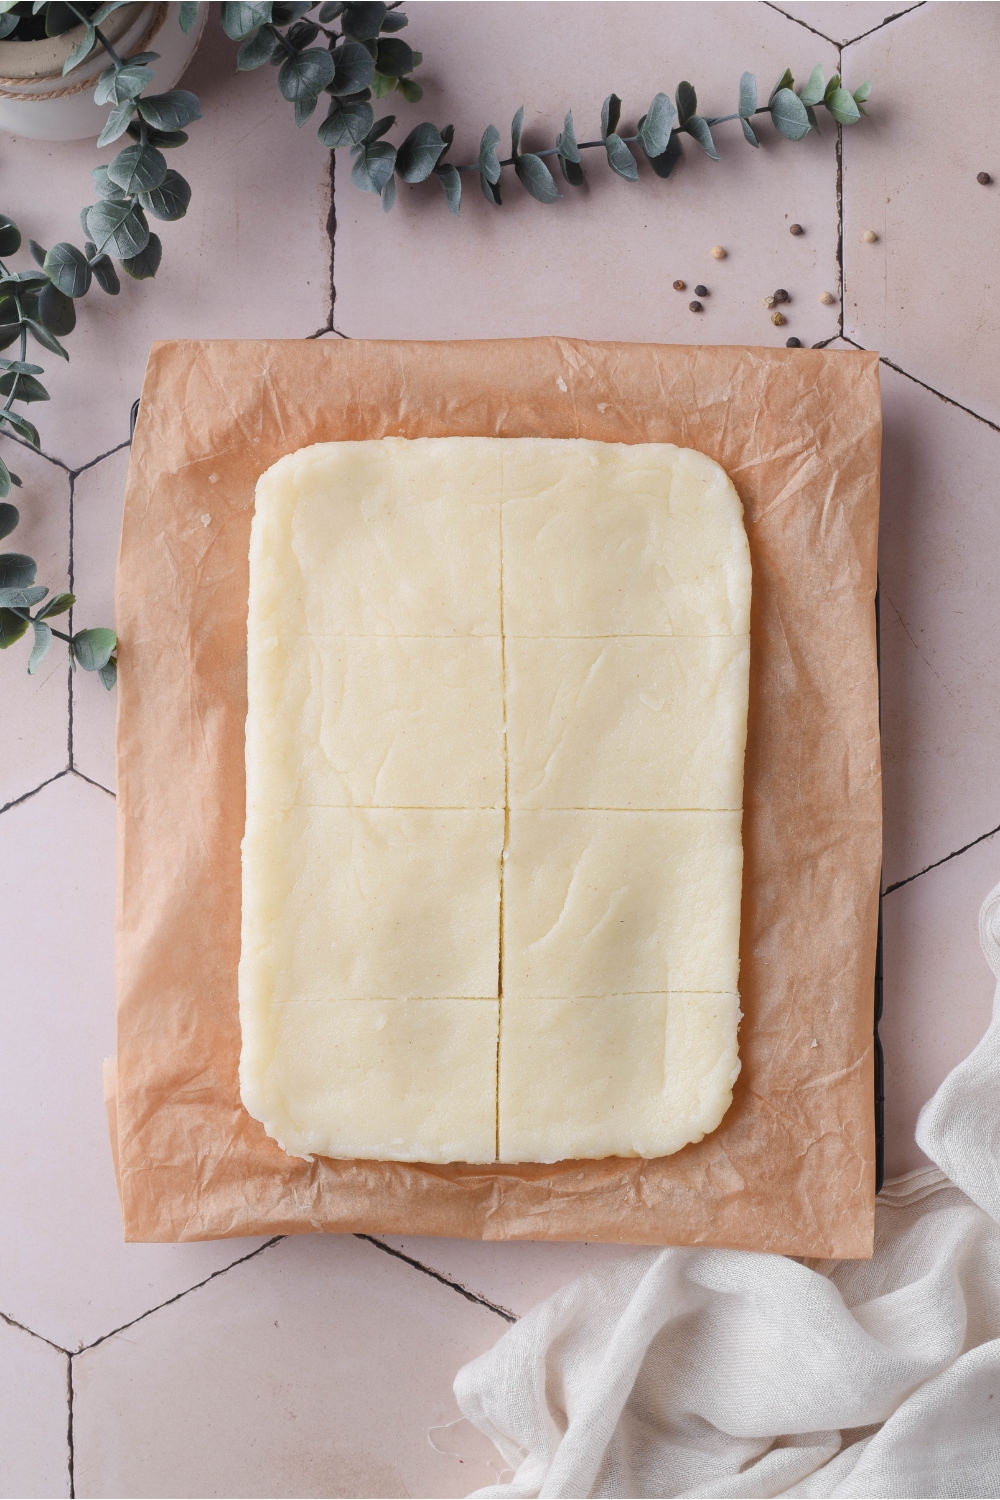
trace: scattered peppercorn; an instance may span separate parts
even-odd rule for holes
[[[835,299],[834,295],[828,291],[824,291],[819,298],[820,302],[825,305],[830,305],[834,303]]]
[[[982,185],[989,185],[992,181],[991,175],[987,172],[983,171],[977,174],[977,182]]]
[[[777,326],[781,326],[785,324],[786,320],[783,314],[779,311],[772,312],[771,319],[772,323]]]
[[[804,232],[803,227],[797,223],[793,223],[789,228],[790,234],[794,236],[801,236]]]
[[[871,229],[866,229],[863,233],[862,238],[865,243],[873,243],[877,241],[878,237],[875,231]]]
[[[710,253],[713,258],[719,260],[726,258],[727,254],[725,248],[719,245],[715,245],[711,249]]]
[[[689,309],[694,312],[700,312],[703,310],[703,306],[701,302],[697,300],[694,300],[689,303]]]
[[[786,347],[791,348],[798,348],[802,347],[801,341],[797,338],[793,336],[786,340]]]
[[[686,289],[686,283],[682,280],[678,279],[673,282],[673,290],[682,291]]]
[[[781,304],[788,303],[790,299],[789,293],[784,288],[778,288],[773,295],[775,304]]]
[[[699,284],[694,289],[697,297],[702,297],[709,295],[707,287]]]
[[[775,297],[772,295],[764,296],[763,303],[766,308],[773,308],[776,304]]]

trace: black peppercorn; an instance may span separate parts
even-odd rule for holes
[[[982,185],[989,185],[992,181],[990,174],[984,171],[977,174],[977,182]]]
[[[700,301],[694,300],[689,303],[689,309],[694,312],[699,312],[703,310],[703,306]]]
[[[779,288],[773,293],[775,305],[786,303],[790,301],[789,293],[785,289]]]
[[[801,341],[797,338],[793,336],[786,340],[786,347],[791,348],[798,348],[802,347]]]
[[[794,236],[801,236],[804,232],[803,227],[797,223],[793,223],[788,230]]]
[[[698,284],[694,289],[697,297],[702,297],[710,295],[706,286]]]

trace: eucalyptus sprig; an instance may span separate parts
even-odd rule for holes
[[[108,691],[115,685],[117,674],[117,639],[114,631],[107,628],[91,628],[68,634],[52,626],[49,620],[71,611],[76,597],[68,592],[57,593],[46,599],[50,589],[35,582],[37,567],[35,560],[23,553],[0,553],[0,649],[6,649],[24,636],[30,624],[33,630],[33,643],[27,666],[28,674],[34,674],[47,655],[55,637],[69,644],[71,664],[97,673]],[[0,540],[9,535],[17,528],[20,517],[16,506],[0,501]],[[32,616],[31,609],[43,600],[44,604]]]
[[[442,185],[450,212],[458,214],[461,203],[461,173],[477,172],[483,194],[492,205],[501,206],[501,169],[512,166],[520,185],[541,204],[552,204],[562,196],[543,158],[556,156],[563,180],[577,188],[585,181],[581,152],[603,149],[610,169],[628,182],[639,181],[638,162],[630,147],[637,145],[656,176],[667,179],[682,155],[682,136],[692,137],[711,160],[719,160],[712,129],[738,119],[746,142],[756,149],[760,143],[750,122],[756,115],[767,114],[778,133],[790,141],[802,140],[812,129],[820,134],[816,108],[822,105],[838,125],[851,125],[859,121],[872,88],[867,81],[851,93],[843,86],[838,73],[825,81],[823,67],[817,64],[804,87],[797,94],[791,72],[786,68],[771,92],[766,105],[759,106],[755,75],[746,71],[741,77],[736,112],[718,117],[700,116],[695,88],[685,80],[678,85],[673,99],[658,91],[632,136],[619,134],[622,100],[612,92],[601,108],[600,139],[577,142],[572,111],[567,114],[554,146],[526,153],[520,149],[525,107],[518,108],[511,125],[511,155],[501,160],[497,154],[501,132],[491,123],[483,133],[477,161],[457,166],[443,161],[454,141],[454,126],[420,122],[398,147],[384,138],[395,123],[394,115],[377,120],[352,146],[352,181],[363,191],[380,195],[385,212],[391,211],[396,198],[396,178],[411,185],[435,176]]]

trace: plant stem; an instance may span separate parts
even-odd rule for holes
[[[123,66],[122,60],[116,51],[99,28],[95,26],[94,30],[96,39],[111,59],[117,71]],[[88,26],[92,24],[88,19],[82,15],[75,5],[68,1],[67,7],[82,25]]]
[[[11,613],[23,620],[33,625],[35,622],[30,613],[23,609],[18,607],[9,607]],[[72,644],[72,637],[50,625],[49,628],[52,632],[53,636],[69,644]],[[47,620],[40,623],[48,624]]]

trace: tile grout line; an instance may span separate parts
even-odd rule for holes
[[[459,1294],[470,1302],[483,1307],[499,1316],[508,1323],[512,1324],[518,1321],[517,1315],[497,1304],[468,1290],[463,1285],[387,1244],[382,1240],[365,1233],[357,1233],[354,1237],[369,1243],[374,1247],[401,1261]]]
[[[220,1268],[198,1283],[185,1289],[120,1326],[109,1331],[86,1345],[82,1345],[74,1354],[80,1354],[91,1351],[107,1340],[134,1326],[139,1322],[182,1299],[239,1266],[253,1259],[288,1237],[284,1235],[277,1235],[252,1251],[224,1267]]]
[[[82,780],[86,783],[104,792],[116,801],[116,793],[99,782],[94,780],[83,773],[74,766],[70,768],[70,774]]]
[[[870,36],[899,19],[924,5],[927,0],[918,0],[916,3],[887,17],[876,26],[846,41],[843,45],[847,46],[852,45]]]
[[[131,447],[131,438],[121,442],[74,469],[70,469],[68,465],[61,465],[68,470],[73,481],[82,474],[123,449]],[[62,462],[57,460],[51,460],[55,462]]]
[[[67,1451],[70,1500],[75,1500],[75,1460],[74,1437],[74,1408],[73,1353],[68,1353],[67,1358],[67,1384],[68,1406],[67,1439]]]
[[[70,771],[74,771],[74,693],[75,679],[73,655],[71,648],[68,654],[67,672],[68,676],[68,707],[67,740],[68,767]],[[69,473],[69,533],[68,578],[69,592],[73,594],[75,575],[74,533],[75,519],[75,473]],[[73,636],[73,607],[71,607],[67,617],[69,634]]]
[[[47,786],[69,774],[71,768],[67,766],[32,789],[18,797],[10,801],[0,808],[0,814],[12,809],[33,797]]]
[[[997,827],[972,840],[967,844],[925,867],[914,874],[885,888],[882,893],[883,897],[910,883],[930,871],[939,867],[966,852],[970,849],[1000,833],[1000,824]]]
[[[787,12],[772,0],[763,0],[766,5],[790,21],[797,24],[838,48],[838,50],[862,40],[914,10],[923,6],[927,0],[919,0],[914,4],[887,17],[876,26],[854,37],[839,42],[823,33],[804,20]]]
[[[919,386],[942,401],[955,407],[996,432],[1000,432],[1000,425],[980,414],[911,374],[885,356],[879,355],[879,361],[895,372]],[[844,340],[858,349],[865,348],[849,335],[843,334]]]
[[[44,1343],[57,1352],[68,1355],[69,1351],[43,1335],[36,1332],[12,1317],[0,1311],[0,1321],[11,1327],[19,1330]]]
[[[791,14],[784,10],[772,0],[763,0],[766,5],[790,21],[800,26],[834,46],[839,48],[839,44],[832,38],[821,32],[804,20]]]

